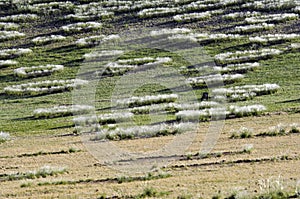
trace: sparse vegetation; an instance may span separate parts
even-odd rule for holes
[[[161,191],[160,192],[155,189],[151,187],[148,187],[144,189],[143,193],[140,194],[134,197],[135,198],[137,199],[151,197],[159,198],[161,197],[165,197],[169,195],[169,192]]]
[[[297,124],[293,124],[289,125],[277,124],[279,125],[270,127],[268,131],[257,134],[256,136],[283,136],[295,133],[295,134],[300,132],[299,129],[299,125]]]
[[[41,167],[39,170],[31,171],[23,173],[18,173],[20,172],[13,174],[6,174],[0,177],[0,181],[11,181],[27,179],[44,178],[48,176],[52,176],[65,173],[67,171],[66,168],[61,167],[57,167],[43,166],[45,167]]]
[[[9,140],[10,138],[10,134],[5,132],[2,132],[1,130],[0,135],[0,144],[5,142]]]
[[[229,137],[233,139],[239,138],[243,139],[245,138],[249,138],[253,137],[252,132],[252,130],[248,128],[244,127],[241,127],[237,132],[233,132],[231,136]]]

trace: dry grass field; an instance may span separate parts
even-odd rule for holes
[[[300,175],[297,171],[300,164],[300,138],[299,134],[269,137],[256,137],[244,139],[229,139],[232,129],[237,129],[241,127],[251,127],[255,133],[261,132],[279,123],[291,124],[300,120],[300,114],[286,114],[282,113],[258,117],[227,120],[217,144],[211,153],[213,155],[200,159],[194,156],[173,162],[160,170],[151,174],[155,176],[163,174],[166,178],[145,180],[141,178],[149,174],[134,175],[130,181],[126,181],[125,174],[112,168],[100,164],[85,148],[81,141],[79,136],[58,137],[54,136],[20,137],[1,145],[1,173],[8,174],[18,172],[24,173],[30,171],[36,170],[46,165],[57,167],[65,167],[68,172],[43,178],[15,180],[10,181],[1,176],[1,198],[95,198],[103,196],[114,198],[128,198],[137,196],[149,187],[159,192],[168,193],[163,198],[175,198],[179,196],[197,198],[210,198],[217,195],[228,196],[234,193],[238,193],[238,197],[256,195],[282,188],[292,193],[298,188]],[[207,129],[204,124],[198,132],[197,138],[190,147],[189,151],[197,150],[203,139],[203,134]],[[145,146],[146,140],[139,140],[139,144],[133,141],[120,141],[129,151],[132,145],[136,146],[142,150]],[[245,145],[253,144],[253,148],[250,153],[240,153]],[[171,137],[161,137],[162,142],[168,141]]]

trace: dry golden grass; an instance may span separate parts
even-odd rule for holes
[[[68,172],[63,174],[30,180],[2,181],[0,176],[1,189],[0,198],[95,198],[104,193],[108,196],[132,196],[142,193],[145,188],[152,187],[157,190],[170,192],[167,198],[175,198],[180,195],[192,195],[194,199],[198,197],[209,198],[219,193],[225,196],[237,191],[241,193],[255,194],[261,192],[259,182],[266,179],[275,180],[281,177],[283,186],[291,192],[300,178],[299,168],[300,164],[300,134],[292,134],[287,136],[267,137],[255,137],[247,139],[229,139],[232,129],[237,130],[241,127],[252,128],[256,134],[280,123],[287,124],[300,122],[300,114],[286,114],[274,115],[227,120],[217,144],[212,152],[216,153],[241,151],[245,144],[252,144],[254,148],[251,153],[224,154],[219,157],[211,157],[203,159],[197,159],[176,161],[162,170],[172,175],[171,177],[146,181],[136,181],[119,183],[114,179],[125,175],[113,169],[102,165],[86,150],[79,137],[74,136],[56,137],[18,137],[8,142],[1,144],[0,154],[0,174],[7,174],[32,171],[46,165],[66,167]],[[129,150],[139,150],[144,151],[161,146],[172,137],[163,137],[128,141],[120,141],[118,144]],[[208,124],[203,124],[199,130],[199,135],[191,146],[189,151],[195,153],[202,142]],[[31,156],[15,157],[22,154],[31,154],[39,152],[52,152],[67,151],[71,148],[80,149],[81,151],[73,153],[54,154]],[[49,183],[67,180],[75,184],[47,185],[39,186],[38,183]],[[79,181],[89,179],[93,181],[79,183]],[[103,179],[112,179],[107,181]]]

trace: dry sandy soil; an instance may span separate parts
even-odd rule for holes
[[[189,159],[175,161],[156,173],[164,172],[172,175],[170,177],[145,181],[141,180],[120,183],[115,179],[126,175],[102,164],[90,154],[82,143],[80,136],[17,137],[8,142],[1,144],[0,151],[0,175],[21,172],[33,171],[45,165],[67,167],[67,173],[29,180],[21,180],[7,181],[0,177],[0,198],[96,198],[105,193],[107,197],[118,196],[134,196],[142,193],[145,188],[152,187],[157,190],[170,192],[167,198],[175,198],[181,195],[191,195],[195,198],[211,198],[219,193],[225,197],[238,190],[239,194],[258,194],[269,190],[262,185],[269,183],[270,187],[277,186],[277,180],[286,190],[294,191],[296,186],[300,186],[300,134],[292,134],[284,136],[268,137],[256,137],[245,139],[229,139],[233,130],[237,130],[241,127],[253,128],[254,134],[268,130],[268,128],[280,124],[290,124],[299,122],[300,114],[274,114],[262,116],[227,120],[216,145],[211,153],[220,153],[219,157],[214,156],[199,159],[193,156]],[[128,141],[120,141],[119,144],[128,149],[147,149],[151,145],[161,146],[165,142],[173,137],[161,137],[163,138],[143,139]],[[207,130],[207,124],[203,124],[199,130],[198,136],[190,147],[188,151],[195,153],[203,141],[204,135]],[[80,152],[29,156],[19,155],[36,153],[40,151],[47,152],[58,152],[62,150],[68,150],[72,147],[81,150]],[[37,183],[48,182],[58,182],[67,181],[78,182],[73,184],[49,185],[41,186]],[[245,144],[252,144],[254,149],[251,153],[239,153]],[[90,183],[77,181],[91,179]]]

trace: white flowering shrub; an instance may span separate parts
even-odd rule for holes
[[[246,127],[241,127],[238,131],[234,131],[230,137],[230,138],[234,139],[239,138],[243,139],[245,138],[249,138],[253,137],[253,130]]]
[[[34,172],[34,173],[36,176],[40,176],[44,177],[48,175],[52,176],[58,174],[64,173],[68,170],[64,167],[55,167],[46,165],[46,166],[41,167],[39,170]]]
[[[168,15],[177,13],[179,10],[179,8],[171,7],[173,8],[169,7],[161,7],[157,8],[150,8],[144,9],[138,12],[137,15],[142,18],[145,18],[159,16],[166,16]]]
[[[223,74],[230,73],[245,73],[250,70],[253,70],[259,67],[261,65],[257,62],[252,62],[254,63],[249,63],[233,64],[229,64],[222,67],[223,66],[213,66],[207,65],[196,67],[186,67],[184,66],[180,68],[180,71],[181,73],[189,75],[197,73],[209,73],[207,74],[214,73],[219,73]]]
[[[217,88],[212,90],[212,94],[215,96],[222,95],[226,95],[227,99],[232,102],[236,101],[240,101],[247,100],[251,99],[256,96],[272,94],[278,91],[280,87],[279,85],[275,84],[264,84],[260,85],[250,85],[238,86],[226,88]]]
[[[208,120],[213,119],[215,120],[220,119],[226,116],[229,116],[230,114],[231,113],[224,108],[220,108],[216,107],[217,108],[208,108],[200,110],[187,110],[179,111],[179,112],[175,114],[177,120],[180,121],[188,122],[195,121],[210,121]]]
[[[252,152],[254,148],[253,144],[246,144],[242,146],[242,151],[245,153],[251,153]]]
[[[261,114],[262,112],[266,110],[266,109],[263,105],[259,105],[239,106],[233,106],[233,105],[227,108],[209,108],[201,110],[189,110],[179,111],[179,112],[175,114],[178,121],[208,121],[212,119],[216,120],[225,117],[239,117],[257,115]]]
[[[34,14],[19,14],[15,15],[12,15],[0,17],[0,21],[5,22],[17,22],[15,23],[29,22],[34,21],[38,19],[38,15]]]
[[[274,28],[275,26],[274,24],[262,23],[258,24],[255,24],[239,26],[236,26],[233,32],[240,33],[249,33],[258,32],[264,30],[270,30]]]
[[[297,6],[294,8],[293,9],[294,12],[300,14],[300,5],[298,6]]]
[[[300,125],[297,123],[293,123],[289,125],[290,130],[289,133],[300,133]]]
[[[150,33],[151,36],[155,36],[168,35],[186,34],[191,32],[191,30],[186,28],[174,28],[172,29],[163,29],[152,31]]]
[[[102,27],[102,23],[96,22],[80,22],[76,23],[67,25],[61,27],[61,29],[67,33],[75,33],[85,31],[97,30],[101,28]]]
[[[98,122],[102,124],[121,122],[129,121],[134,115],[133,113],[129,112],[112,112],[114,113],[110,113],[98,115],[97,114]]]
[[[143,65],[152,63],[157,64],[165,63],[170,62],[173,60],[169,57],[155,57],[157,58],[151,57],[142,57],[140,58],[124,59],[120,59],[116,61],[119,64],[137,65]]]
[[[105,65],[105,71],[102,73],[105,75],[121,75],[130,70],[136,68],[140,66],[143,66],[156,65],[171,62],[172,60],[171,58],[167,57],[159,57],[155,58],[151,57],[142,57],[142,58],[122,59],[120,59],[114,62],[111,62]]]
[[[229,108],[230,113],[234,115],[236,117],[252,116],[253,115],[255,116],[260,114],[267,109],[266,108],[266,107],[262,105],[258,105],[258,104],[256,105],[241,106],[237,106],[231,105]]]
[[[0,22],[0,30],[4,30],[8,31],[17,30],[19,29],[19,25],[16,23],[2,22]]]
[[[252,61],[259,61],[259,60],[271,58],[282,53],[282,51],[280,50],[274,49],[270,49],[264,48],[266,49],[254,50],[249,50],[232,52],[222,53],[215,56],[215,59],[216,63],[221,65],[235,63],[240,63]]]
[[[27,6],[27,10],[28,8],[32,13],[43,14],[47,14],[45,13],[52,14],[58,13],[60,12],[64,12],[64,13],[73,11],[74,7],[74,4],[70,1],[65,1],[63,2],[57,2],[41,3],[37,3],[30,5]]]
[[[250,17],[257,16],[261,15],[261,12],[251,11],[248,11],[244,12],[235,12],[223,15],[222,17],[223,19],[232,20],[239,20],[247,18],[245,17]]]
[[[23,55],[29,54],[33,52],[32,51],[31,49],[17,48],[19,49],[6,49],[0,50],[0,59],[5,59],[17,57]]]
[[[250,24],[257,23],[269,23],[280,22],[284,22],[288,20],[291,20],[298,19],[298,14],[292,13],[283,13],[279,14],[273,14],[261,15],[249,17],[248,17],[244,20],[248,23],[252,23]]]
[[[190,22],[200,20],[205,20],[211,17],[211,11],[208,11],[200,13],[195,13],[181,14],[173,16],[173,19],[178,22]]]
[[[220,68],[222,69],[218,70],[223,73],[232,73],[230,72],[239,73],[245,73],[250,70],[253,70],[259,67],[261,65],[257,62],[252,62],[254,63],[247,63],[233,64],[229,64],[223,67]]]
[[[32,38],[32,42],[37,45],[45,44],[54,42],[63,41],[67,39],[67,37],[60,35],[51,35],[47,36],[37,37],[33,39]]]
[[[68,170],[64,167],[58,167],[48,166],[44,166],[37,170],[31,171],[30,171],[23,173],[18,172],[18,173],[9,174],[6,179],[11,181],[14,180],[32,179],[39,178],[43,177],[44,178],[48,176],[53,176],[58,174],[62,174],[66,172]]]
[[[99,122],[97,116],[95,115],[91,116],[83,115],[81,116],[75,116],[77,117],[73,118],[73,121],[77,128],[77,126],[84,126],[90,124],[97,123]]]
[[[62,65],[52,65],[48,64],[50,65],[46,65],[27,67],[21,67],[14,70],[14,74],[19,77],[24,78],[34,77],[51,75],[52,73],[63,70],[64,68],[64,66]]]
[[[35,95],[48,94],[52,93],[69,91],[75,88],[78,88],[88,83],[87,81],[78,79],[74,79],[72,80],[57,80],[49,81],[49,80],[31,83],[20,84],[18,85],[8,86],[4,88],[4,92],[8,95],[15,95],[19,96],[30,95]]]
[[[10,140],[10,134],[6,132],[2,132],[1,130],[0,135],[0,143],[3,143],[9,140]]]
[[[84,115],[76,116],[73,120],[73,121],[75,125],[74,133],[77,134],[87,133],[94,132],[99,132],[101,129],[101,127],[99,123],[98,117],[95,115],[90,115],[86,114]],[[110,125],[109,123],[108,125]]]
[[[252,42],[263,43],[274,42],[283,41],[287,41],[295,39],[300,38],[300,34],[296,34],[292,33],[294,34],[270,34],[258,36],[253,37],[249,37],[249,40]]]
[[[242,5],[242,8],[245,8],[259,10],[263,11],[278,10],[286,10],[288,11],[292,9],[297,5],[294,3],[298,1],[290,0],[254,0],[256,1],[246,3]]]
[[[0,31],[0,41],[11,40],[20,38],[25,37],[25,34],[23,33],[21,33],[17,31]]]
[[[286,124],[279,123],[278,125],[269,127],[269,129],[265,132],[259,133],[258,136],[281,136],[288,135],[292,133],[300,133],[300,125],[298,123]]]
[[[162,94],[160,95],[153,95],[138,97],[134,96],[130,98],[118,100],[116,104],[125,105],[129,107],[141,106],[154,104],[163,103],[167,103],[174,102],[178,99],[178,95],[176,94]]]
[[[120,63],[115,62],[111,62],[105,65],[105,71],[103,73],[99,74],[97,70],[95,73],[97,75],[116,75],[114,76],[118,75],[121,75],[132,69],[134,69],[138,67],[138,65],[118,64]]]
[[[293,50],[297,50],[300,49],[300,43],[291,43],[289,47],[289,48]]]
[[[206,0],[204,1],[193,1],[186,5],[182,6],[182,9],[186,11],[200,11],[198,10],[204,11],[217,9],[221,8],[238,3],[238,1],[236,0],[226,0],[222,1],[216,0]]]
[[[174,110],[175,106],[176,106],[175,103],[164,103],[160,104],[155,104],[143,106],[135,107],[129,109],[129,111],[133,113],[134,114],[145,114],[161,112],[165,111],[169,111]]]
[[[75,42],[76,45],[81,47],[90,46],[95,46],[101,44],[103,42],[111,41],[112,40],[116,40],[120,38],[119,35],[114,34],[112,35],[103,35],[91,36],[79,39]]]
[[[114,16],[114,12],[105,10],[102,9],[100,13],[99,11],[97,14],[86,13],[82,13],[70,14],[65,17],[66,19],[70,19],[74,21],[83,21],[96,19],[100,18],[103,19],[107,18],[112,17]]]
[[[163,124],[154,125],[138,126],[126,128],[115,128],[112,130],[102,129],[101,131],[97,132],[95,138],[94,136],[93,140],[102,140],[106,139],[113,140],[132,139],[139,138],[144,138],[160,136],[172,135],[179,134],[192,130],[195,125],[195,124],[186,122],[188,123],[179,123],[167,124],[163,123]]]
[[[221,75],[217,74],[215,75],[211,75],[195,77],[188,78],[186,82],[192,85],[193,86],[199,86],[212,85],[219,84],[222,82],[228,84],[239,81],[240,80],[244,78],[244,75],[240,74],[227,74]]]
[[[87,59],[94,59],[101,58],[110,57],[119,56],[125,53],[123,52],[125,51],[119,50],[104,50],[102,51],[97,51],[85,54],[83,57]]]
[[[191,33],[189,34],[178,34],[167,37],[171,40],[186,39],[187,39],[192,41],[204,43],[213,42],[223,41],[234,40],[238,40],[244,37],[238,34],[225,34],[221,33],[217,34],[207,33]]]
[[[82,21],[98,19],[100,18],[101,19],[112,17],[114,16],[114,12],[110,9],[106,7],[104,8],[101,3],[102,2],[90,2],[92,3],[76,5],[74,8],[73,13],[75,14],[70,14],[65,16],[66,19],[70,19],[74,21]]]
[[[19,63],[17,61],[9,60],[0,60],[0,68],[6,67],[13,66],[17,65]]]
[[[203,101],[199,103],[182,104],[174,103],[169,103],[155,104],[144,106],[134,107],[129,109],[132,113],[137,114],[148,114],[154,112],[159,112],[163,111],[172,112],[176,112],[184,110],[195,110],[209,108],[216,107],[220,105],[219,103],[212,101]]]
[[[62,117],[69,116],[75,114],[84,114],[88,113],[93,110],[94,107],[86,105],[70,105],[68,106],[65,105],[61,106],[57,106],[50,108],[41,108],[34,110],[33,114],[35,118],[49,118]]]

